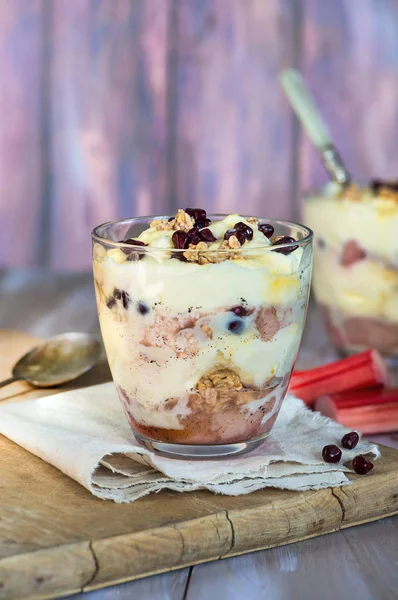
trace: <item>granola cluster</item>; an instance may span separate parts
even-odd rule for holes
[[[254,240],[258,243],[258,232],[261,233],[259,245],[264,246],[262,235],[270,241],[271,245],[284,245],[285,247],[274,250],[287,255],[297,249],[297,245],[287,247],[286,244],[290,244],[296,240],[286,236],[271,237],[275,234],[273,225],[265,223],[260,223],[257,217],[241,217],[237,215],[230,215],[225,220],[230,228],[220,232],[220,227],[211,227],[212,223],[205,210],[197,208],[178,209],[175,216],[168,219],[154,219],[150,224],[150,228],[142,233],[137,239],[130,238],[126,240],[120,240],[132,248],[114,248],[107,250],[94,247],[94,257],[97,262],[101,262],[108,256],[117,264],[145,258],[145,252],[133,247],[156,246],[158,238],[163,236],[157,232],[167,232],[161,248],[173,248],[181,252],[170,252],[171,257],[185,262],[196,263],[202,265],[219,263],[229,260],[241,259],[246,257],[240,251],[242,247],[246,248],[246,244]],[[150,230],[152,235],[146,235]],[[236,220],[230,218],[236,216]]]
[[[212,263],[218,263],[240,257],[238,252],[233,253],[224,251],[227,250],[241,248],[240,242],[233,236],[227,240],[223,240],[219,247],[219,250],[208,251],[209,245],[205,242],[200,242],[196,245],[190,244],[188,251],[184,252],[184,256],[188,262],[196,262],[201,265]]]
[[[151,222],[150,227],[152,228],[156,228],[159,230],[171,230],[178,231],[178,230],[186,232],[190,231],[194,226],[194,221],[192,217],[183,210],[179,209],[176,214],[175,218],[171,220],[163,219],[156,219]]]
[[[201,377],[197,384],[197,388],[199,391],[209,389],[215,389],[218,391],[226,390],[230,391],[233,390],[237,391],[242,389],[243,386],[239,377],[236,373],[229,369],[224,368],[222,369],[217,369],[213,370]]]
[[[360,202],[362,199],[364,194],[369,193],[381,200],[393,201],[398,203],[398,181],[393,181],[373,180],[369,183],[369,187],[364,189],[353,183],[342,190],[341,195],[342,198],[355,202]]]

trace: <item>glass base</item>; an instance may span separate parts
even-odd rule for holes
[[[262,436],[246,442],[240,442],[228,444],[210,445],[191,445],[167,443],[154,440],[141,435],[135,432],[135,438],[146,448],[160,455],[170,458],[184,460],[211,460],[227,458],[234,456],[239,456],[255,449],[263,443],[268,434]]]

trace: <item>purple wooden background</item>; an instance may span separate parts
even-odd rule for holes
[[[398,176],[398,0],[0,0],[0,265],[43,265],[65,269],[84,269],[90,266],[89,232],[95,224],[117,217],[171,211],[179,206],[198,205],[221,212],[244,211],[272,216],[299,218],[302,192],[326,181],[318,158],[303,136],[279,87],[278,72],[291,65],[301,68],[355,177]]]

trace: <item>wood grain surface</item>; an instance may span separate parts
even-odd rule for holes
[[[386,448],[372,475],[368,477],[352,476],[353,486],[301,493],[269,489],[241,497],[219,496],[203,491],[183,495],[167,491],[144,498],[130,505],[118,505],[96,499],[84,488],[54,468],[1,436],[0,441],[0,493],[2,510],[0,524],[0,598],[49,598],[102,587],[114,583],[265,548],[269,548],[328,533],[398,512],[398,451]],[[4,329],[0,334],[0,377],[9,377],[13,361],[34,343],[32,336]],[[44,391],[32,390],[25,383],[17,383],[2,391],[2,400],[14,401],[42,396]],[[97,381],[95,373],[78,382],[79,386]],[[99,373],[101,381],[108,376],[108,371]]]
[[[245,0],[206,0],[199,3],[188,0],[181,0],[178,13],[177,42],[178,63],[176,77],[177,129],[177,181],[176,205],[199,205],[213,211],[227,213],[243,211],[248,213],[285,218],[294,214],[292,191],[293,144],[292,114],[278,81],[279,70],[292,65],[295,49],[294,21],[295,15],[295,4],[288,0]]]
[[[0,135],[0,214],[1,224],[0,247],[0,264],[28,266],[41,263],[42,255],[41,235],[42,229],[42,199],[44,182],[43,131],[44,122],[42,111],[44,103],[44,70],[43,53],[45,33],[44,28],[44,0],[14,0],[0,2],[0,112],[1,116]]]
[[[167,25],[169,0],[132,1],[128,0],[70,0],[53,2],[53,52],[51,60],[52,86],[52,150],[50,170],[54,181],[51,194],[51,264],[56,267],[75,268],[87,267],[90,253],[90,231],[97,224],[120,217],[155,213],[162,210],[165,195],[166,81],[166,53]]]
[[[288,545],[174,571],[90,592],[76,593],[73,600],[125,600],[133,598],[149,598],[153,600],[200,600],[216,598],[228,600],[254,600],[271,598],[277,600],[319,600],[319,589],[323,600],[350,599],[360,594],[361,600],[390,600],[395,597],[398,586],[398,516]],[[56,275],[39,271],[0,272],[0,327],[12,327],[26,330],[33,336],[47,337],[67,330],[98,331],[91,275]],[[327,341],[320,317],[315,308],[311,305],[298,363],[301,369],[336,358]],[[373,437],[374,441],[398,448],[398,433]],[[15,346],[23,339],[15,336],[13,351],[16,355],[19,349]],[[21,388],[9,388],[7,394],[19,392]],[[10,343],[0,350],[9,353]],[[11,357],[7,364],[11,368]]]
[[[396,178],[397,174],[398,140],[397,132],[398,120],[397,96],[398,92],[398,3],[394,0],[362,0],[358,3],[345,0],[302,0],[301,69],[322,113],[329,124],[334,139],[349,169],[356,180],[367,182],[372,177]],[[300,131],[300,190],[304,192],[326,182],[324,169],[314,149]]]
[[[0,3],[0,103],[2,118],[0,129],[0,214],[2,226],[0,240],[0,265],[48,265],[64,269],[82,269],[90,267],[90,231],[94,225],[113,218],[171,211],[178,206],[197,204],[213,211],[242,211],[294,219],[299,218],[302,194],[326,181],[325,169],[299,127],[280,88],[277,77],[283,67],[300,67],[355,179],[366,180],[371,176],[395,177],[398,158],[398,2],[392,0],[5,0]]]

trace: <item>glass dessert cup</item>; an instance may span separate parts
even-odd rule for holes
[[[363,189],[351,185],[345,192],[329,185],[323,192],[306,199],[304,207],[304,218],[315,234],[314,255],[313,290],[324,320],[325,327],[332,343],[338,351],[345,355],[356,353],[366,349],[375,349],[392,362],[398,361],[398,188],[393,190],[379,182]]]
[[[284,221],[260,219],[260,223],[272,224],[276,235],[292,236],[296,241],[274,246],[216,250],[205,249],[185,259],[187,250],[137,245],[141,242],[122,243],[117,240],[136,239],[154,220],[169,223],[172,216],[126,219],[101,225],[92,232],[94,281],[100,325],[112,376],[126,415],[136,439],[151,449],[170,457],[212,459],[246,452],[260,444],[269,433],[276,419],[286,392],[301,340],[307,308],[312,266],[312,232],[304,226]],[[215,229],[226,215],[210,215]]]

